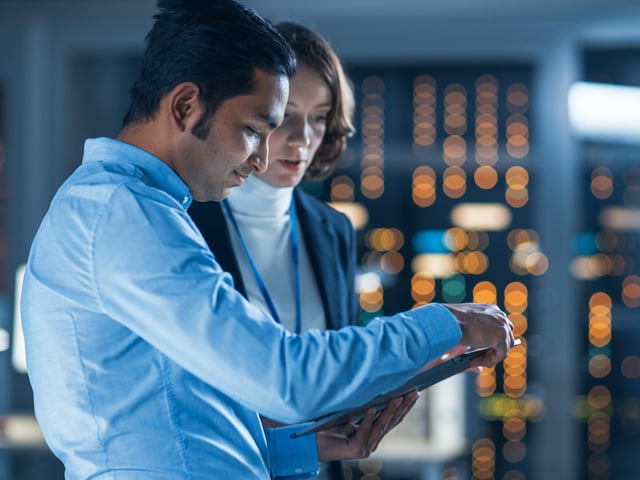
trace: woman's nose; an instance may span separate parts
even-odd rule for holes
[[[307,121],[301,117],[290,123],[291,129],[289,134],[288,139],[289,144],[297,146],[301,146],[305,147],[309,145],[311,141],[310,136],[310,127]]]

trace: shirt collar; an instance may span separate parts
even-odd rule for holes
[[[118,162],[123,162],[133,165],[141,170],[151,184],[169,194],[186,210],[192,202],[192,196],[187,185],[168,165],[155,156],[137,147],[111,138],[103,137],[85,140],[83,163],[99,161]]]

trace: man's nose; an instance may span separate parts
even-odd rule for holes
[[[258,173],[264,173],[268,166],[268,139],[262,139],[256,151],[251,156],[249,159],[249,162]]]

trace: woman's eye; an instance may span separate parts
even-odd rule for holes
[[[261,134],[260,133],[258,130],[252,127],[248,126],[247,128],[250,133],[255,137],[260,137]]]

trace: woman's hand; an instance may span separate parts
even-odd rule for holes
[[[415,391],[402,396],[392,399],[384,410],[376,417],[375,408],[368,410],[360,424],[352,423],[336,427],[317,433],[317,447],[320,461],[329,461],[367,458],[377,447],[382,438],[392,429],[399,424],[416,402],[419,396],[419,392]]]

